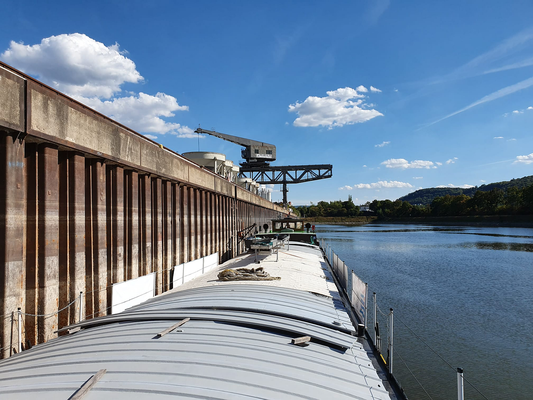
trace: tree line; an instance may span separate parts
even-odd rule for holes
[[[302,217],[352,217],[360,215],[360,208],[353,203],[352,197],[350,194],[347,201],[333,201],[329,202],[321,201],[316,205],[312,204],[309,206],[296,206],[292,208],[296,213]]]
[[[453,196],[449,195],[434,198],[432,202],[428,205],[413,205],[406,201],[398,200],[394,201],[386,200],[383,201],[375,200],[369,204],[369,208],[380,218],[416,217],[425,216],[466,216],[489,215],[520,215],[533,214],[533,185],[523,188],[511,187],[504,190],[497,188],[487,191],[478,190],[471,196],[463,194]]]
[[[414,204],[399,199],[395,201],[387,200],[375,200],[365,205],[380,219],[434,216],[466,216],[489,215],[522,215],[533,214],[533,184],[524,188],[510,187],[505,190],[498,188],[487,191],[478,190],[471,196],[463,194],[437,197],[428,205]],[[336,201],[328,202],[322,201],[315,205],[292,207],[301,217],[349,217],[361,215],[360,208],[353,203],[351,195],[347,201]]]

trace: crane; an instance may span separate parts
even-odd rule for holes
[[[270,162],[276,161],[276,146],[271,144],[266,143],[213,131],[197,128],[194,133],[211,135],[242,146],[241,156],[246,161],[241,163],[239,177],[248,177],[261,184],[283,184],[283,203],[286,207],[288,203],[287,198],[288,189],[287,185],[329,178],[332,177],[332,164],[311,165],[289,166],[270,166]]]
[[[276,160],[276,146],[274,145],[249,139],[243,138],[214,131],[198,128],[194,133],[202,134],[206,134],[220,138],[230,142],[244,146],[241,152],[241,156],[246,162],[240,165],[244,167],[255,166],[255,167],[262,166],[268,166],[269,163]]]

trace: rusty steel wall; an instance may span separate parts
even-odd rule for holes
[[[0,197],[2,249],[0,259],[4,268],[0,277],[3,289],[2,304],[1,345],[3,357],[17,350],[18,342],[17,309],[21,307],[23,330],[22,344],[24,348],[46,341],[56,336],[56,330],[78,321],[80,303],[79,296],[83,291],[83,318],[91,318],[108,314],[111,306],[111,285],[156,272],[156,295],[170,289],[172,266],[218,252],[221,263],[243,252],[244,244],[239,238],[239,231],[254,225],[261,226],[280,213],[250,203],[182,183],[127,169],[117,164],[85,156],[78,152],[62,150],[50,143],[36,143],[18,138],[15,132],[0,131],[0,170],[5,190]]]
[[[255,224],[260,226],[281,215],[284,210],[208,171],[117,123],[0,62],[0,268],[0,356],[4,357],[57,336],[57,330],[78,321],[81,313],[84,319],[109,314],[111,305],[111,285],[156,272],[156,295],[169,290],[173,266],[218,252],[221,263],[245,251],[241,231]]]

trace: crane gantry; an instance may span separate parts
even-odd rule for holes
[[[283,187],[282,191],[283,195],[283,204],[287,205],[288,184],[294,184],[324,179],[332,177],[332,164],[308,165],[286,166],[271,166],[269,163],[276,160],[276,146],[271,144],[209,130],[198,128],[195,133],[202,134],[206,134],[226,140],[244,147],[241,151],[241,156],[245,160],[241,165],[239,177],[250,178],[261,184],[281,184]]]

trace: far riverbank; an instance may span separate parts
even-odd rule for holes
[[[490,216],[462,216],[432,217],[434,216],[422,217],[398,218],[383,220],[379,220],[374,216],[362,216],[345,218],[341,217],[326,217],[304,218],[305,221],[315,225],[320,224],[343,225],[350,225],[357,226],[374,223],[401,224],[416,224],[439,225],[453,225],[499,227],[514,227],[533,228],[533,215],[492,215]]]

